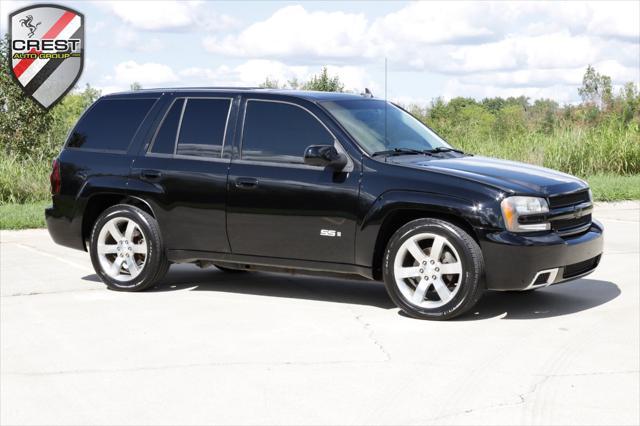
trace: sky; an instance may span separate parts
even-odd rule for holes
[[[128,89],[135,80],[145,88],[196,86],[256,86],[268,78],[284,83],[293,78],[304,81],[327,65],[330,74],[339,75],[347,89],[360,92],[368,88],[378,97],[385,96],[385,57],[387,61],[387,97],[405,103],[428,104],[433,98],[512,96],[553,99],[562,104],[579,102],[578,90],[587,64],[611,78],[616,89],[631,80],[640,86],[640,1],[573,2],[363,2],[305,2],[107,1],[51,1],[71,7],[85,14],[86,24],[85,64],[79,87],[88,83],[106,93]],[[32,2],[0,0],[0,31],[7,32],[9,13]]]

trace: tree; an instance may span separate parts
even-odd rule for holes
[[[315,75],[308,81],[302,85],[302,90],[310,90],[332,92],[344,92],[344,84],[340,80],[339,76],[330,77],[328,73],[327,67],[323,67],[319,75]]]
[[[25,94],[12,78],[10,69],[11,65],[8,55],[9,49],[8,35],[5,35],[0,41],[0,146],[4,153],[10,153],[22,156],[27,155],[43,156],[42,145],[47,139],[42,137],[47,133],[52,123],[53,119],[51,110],[47,111]]]
[[[622,119],[625,124],[628,124],[636,115],[640,123],[640,94],[636,86],[633,82],[627,82],[621,92],[620,96],[622,103]]]
[[[132,84],[131,82],[130,89],[132,91],[137,91],[142,89],[143,88],[141,84],[138,82],[133,82]]]
[[[600,109],[608,110],[611,108],[613,101],[613,95],[611,77],[598,73],[590,64],[587,68],[583,77],[582,85],[578,90],[579,93],[584,103],[594,106]]]
[[[276,89],[280,88],[278,80],[273,80],[269,78],[271,77],[266,77],[264,82],[259,85],[260,88],[267,88]]]

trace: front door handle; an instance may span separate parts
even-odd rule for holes
[[[235,183],[236,187],[241,188],[248,189],[255,188],[258,184],[258,179],[254,178],[246,177],[239,177],[235,179]]]
[[[161,173],[160,171],[156,170],[151,170],[147,169],[141,171],[140,174],[143,179],[155,180],[160,178],[162,174]]]

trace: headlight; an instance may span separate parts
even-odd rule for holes
[[[535,216],[543,214],[549,211],[548,205],[545,199],[535,197],[513,196],[502,199],[501,208],[506,229],[513,232],[525,232],[549,230],[550,226],[549,222],[545,222],[537,221]]]

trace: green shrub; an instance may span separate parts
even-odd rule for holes
[[[21,160],[16,157],[5,155],[0,158],[0,204],[33,202],[47,199],[50,197],[49,188],[49,177],[51,166],[48,162],[38,158]]]

